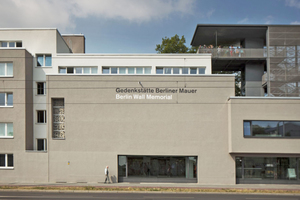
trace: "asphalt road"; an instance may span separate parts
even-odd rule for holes
[[[55,200],[53,199],[68,200],[72,199],[79,200],[92,200],[96,199],[105,200],[201,200],[261,200],[300,200],[300,196],[282,195],[260,195],[238,194],[193,194],[171,193],[167,194],[149,193],[76,193],[78,192],[72,193],[44,192],[12,192],[0,191],[0,199],[11,200],[33,200],[37,199],[46,200]]]

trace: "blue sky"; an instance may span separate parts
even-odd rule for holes
[[[300,24],[300,0],[62,0],[0,0],[0,28],[58,28],[61,34],[84,34],[86,38],[86,53],[155,53],[156,44],[160,44],[163,37],[171,37],[177,34],[181,36],[185,35],[188,47],[197,24]]]

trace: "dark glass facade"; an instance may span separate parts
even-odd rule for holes
[[[134,180],[134,178],[146,180],[148,178],[160,178],[168,182],[174,182],[171,180],[178,179],[194,179],[196,182],[197,174],[197,157],[169,156],[119,156],[118,161],[119,168],[118,173],[119,179],[125,180]]]
[[[300,166],[299,167],[300,162],[300,158],[292,157],[236,157],[236,177],[238,183],[292,183],[300,184],[299,176]]]

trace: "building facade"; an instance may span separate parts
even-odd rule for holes
[[[83,35],[62,35],[55,29],[1,29],[0,35],[0,183],[23,182],[87,182],[92,183],[103,182],[105,178],[104,171],[105,166],[110,165],[110,175],[113,182],[169,182],[213,184],[262,183],[276,183],[299,184],[300,166],[300,97],[235,97],[235,75],[212,74],[214,63],[214,54],[207,52],[197,54],[85,54],[85,39]]]

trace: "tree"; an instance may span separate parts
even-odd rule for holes
[[[156,45],[156,49],[155,50],[159,53],[196,53],[197,49],[198,48],[194,47],[189,48],[185,45],[186,41],[184,36],[183,35],[180,39],[176,33],[176,35],[170,38],[164,37],[166,38],[162,38],[162,43]]]

